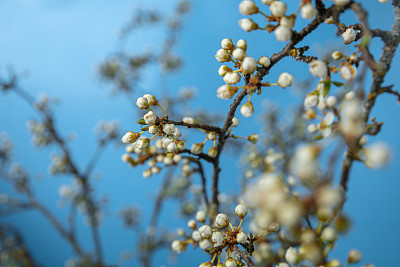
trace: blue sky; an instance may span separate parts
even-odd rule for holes
[[[122,47],[118,32],[138,5],[156,6],[162,10],[170,10],[171,6],[164,1],[136,1],[120,0],[116,1],[92,0],[75,1],[23,0],[8,1],[4,0],[0,2],[0,73],[5,75],[7,66],[12,66],[18,74],[27,71],[28,75],[21,81],[21,86],[34,95],[44,92],[62,101],[56,109],[58,125],[65,135],[73,131],[78,138],[70,145],[78,162],[87,163],[95,147],[93,128],[100,119],[118,120],[123,130],[131,130],[137,119],[127,99],[121,96],[110,98],[110,86],[102,84],[96,71],[99,63]],[[213,59],[222,39],[227,37],[237,40],[243,38],[247,40],[249,45],[248,53],[256,58],[279,51],[283,44],[275,41],[275,37],[262,32],[246,33],[238,27],[237,22],[241,17],[237,8],[239,1],[193,1],[192,11],[186,20],[177,51],[184,57],[184,69],[168,79],[168,91],[174,93],[183,86],[196,86],[198,91],[198,101],[193,105],[205,108],[215,108],[217,112],[226,113],[230,103],[216,98],[216,90],[224,81],[216,74],[220,63]],[[400,216],[398,206],[400,202],[398,153],[394,154],[392,165],[381,171],[369,170],[357,162],[353,168],[345,210],[353,220],[353,230],[339,241],[334,256],[343,260],[349,249],[356,248],[363,252],[364,258],[363,263],[371,262],[379,266],[400,266],[400,259],[398,255],[400,231],[397,222]],[[115,211],[132,203],[142,205],[145,216],[151,208],[148,200],[158,190],[161,176],[146,180],[141,178],[141,170],[132,170],[120,161],[123,147],[113,147],[108,149],[100,161],[96,170],[102,173],[101,178],[96,184],[99,196],[105,193],[111,200],[106,212],[108,217],[101,229],[107,262],[116,262],[121,250],[133,248],[134,235],[123,231]],[[30,108],[13,94],[0,95],[0,132],[8,132],[15,146],[14,159],[26,166],[30,173],[45,175],[45,181],[35,183],[36,192],[45,203],[60,216],[66,216],[66,212],[56,207],[58,185],[68,182],[67,178],[50,178],[46,171],[50,161],[47,150],[32,149],[30,134],[25,124],[27,120],[35,117]],[[36,259],[47,266],[59,266],[74,253],[41,216],[33,211],[0,219],[16,224],[21,230]],[[381,96],[372,115],[385,122],[381,133],[376,139],[390,143],[394,152],[400,148],[398,137],[400,108],[394,96]],[[160,38],[159,31],[139,31],[122,45],[128,51],[140,52],[149,47],[157,48]],[[393,20],[389,4],[384,5],[374,0],[367,3],[371,15],[371,28],[382,27],[388,30]],[[261,110],[261,102],[265,99],[279,102],[288,107],[299,101],[291,90],[267,90],[254,101],[256,112]],[[311,46],[311,51],[318,53],[322,49],[342,42],[333,36],[334,26],[316,31],[313,37],[307,37],[305,42],[317,41],[320,45]],[[275,81],[281,72],[287,71],[305,79],[309,75],[306,67],[285,58],[268,76],[268,81]],[[156,93],[159,82],[157,73],[148,73],[139,93],[151,92]],[[168,205],[162,216],[166,227],[184,227],[186,222],[169,220],[174,214],[173,203]],[[178,265],[193,263],[193,254],[196,258],[195,265],[206,259],[202,252],[184,254],[178,258]],[[391,73],[387,77],[385,84],[395,83],[400,61],[397,54]],[[80,234],[87,247],[92,247],[86,226],[80,226]],[[255,118],[245,119],[239,115],[243,129],[252,129]],[[164,252],[155,262],[155,266],[169,265]],[[376,40],[371,51],[379,51],[381,44]],[[236,173],[223,170],[222,177],[230,177]],[[236,159],[228,158],[223,165],[235,163]],[[352,21],[352,15],[349,11],[343,17]],[[297,24],[298,29],[306,23]]]

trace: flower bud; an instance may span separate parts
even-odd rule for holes
[[[309,70],[312,75],[316,77],[321,77],[326,76],[328,72],[328,68],[325,62],[320,60],[315,60],[310,63],[309,64],[310,69]]]
[[[255,59],[251,57],[245,57],[243,61],[241,66],[243,71],[247,74],[251,74],[255,71],[257,67],[257,63]]]
[[[278,79],[278,84],[281,88],[285,88],[292,85],[293,81],[293,76],[290,74],[286,72],[282,73],[281,73]]]
[[[215,221],[216,225],[221,227],[225,227],[229,225],[229,219],[227,215],[222,213],[218,214]]]
[[[240,204],[236,206],[235,210],[235,214],[239,216],[242,220],[247,214],[247,208],[243,205]]]
[[[278,41],[283,42],[289,41],[291,39],[292,35],[292,30],[288,27],[281,25],[274,30],[274,33]]]
[[[143,151],[147,149],[149,145],[150,141],[148,138],[142,138],[144,139],[140,139],[137,141],[136,148],[137,148],[141,151]]]
[[[209,261],[207,262],[205,262],[199,265],[201,266],[198,267],[212,267],[212,263]]]
[[[171,246],[172,250],[173,250],[178,253],[179,253],[183,252],[186,248],[187,244],[184,242],[178,240],[174,240],[171,244]]]
[[[156,114],[152,111],[150,111],[146,114],[145,114],[143,118],[145,122],[145,124],[150,125],[155,124],[157,118]]]
[[[354,66],[350,65],[343,65],[340,70],[340,74],[343,79],[347,81],[351,81],[354,80],[357,75],[357,70]]]
[[[331,108],[335,106],[337,102],[337,97],[335,96],[329,96],[328,98],[327,96],[326,103],[327,107]]]
[[[212,140],[216,140],[216,132],[209,132],[207,135],[207,139]]]
[[[151,169],[147,169],[149,170],[145,170],[142,174],[143,178],[149,178],[152,174]]]
[[[220,86],[217,90],[217,97],[223,99],[229,99],[233,97],[233,95],[235,95],[238,90],[239,89],[235,86],[227,85],[222,85],[224,86]]]
[[[237,265],[235,260],[231,257],[229,257],[225,262],[225,266],[228,267],[236,267]]]
[[[196,123],[195,122],[194,118],[190,117],[183,117],[182,120],[184,123],[192,124]]]
[[[287,7],[285,3],[281,1],[273,1],[275,2],[271,3],[270,8],[271,14],[276,17],[280,17],[284,16],[287,10]]]
[[[233,43],[231,39],[230,38],[226,38],[221,41],[221,45],[222,49],[227,50],[231,50],[233,47]]]
[[[195,220],[189,220],[187,226],[188,224],[188,227],[192,229],[196,229],[197,228],[197,224]]]
[[[315,7],[310,3],[306,4],[301,8],[301,17],[305,19],[311,19],[315,16],[317,11]]]
[[[195,241],[200,241],[202,239],[201,235],[199,231],[196,230],[192,232],[192,239]]]
[[[186,148],[186,144],[185,141],[181,140],[177,140],[179,141],[176,141],[176,146],[178,150],[182,150]]]
[[[166,148],[168,152],[176,153],[175,152],[177,151],[177,147],[175,143],[173,142],[172,142],[166,147],[168,148]]]
[[[299,257],[298,253],[296,249],[292,247],[289,247],[286,252],[285,254],[285,258],[288,263],[295,265],[299,262]]]
[[[245,117],[249,117],[254,113],[254,109],[253,104],[249,101],[247,102],[243,105],[241,106],[240,110],[241,114]]]
[[[211,237],[211,241],[214,243],[214,247],[217,247],[222,245],[224,240],[224,236],[219,232],[213,232]]]
[[[243,232],[239,232],[236,237],[236,241],[239,243],[244,244],[246,241],[247,243],[247,235]]]
[[[202,239],[199,243],[199,247],[204,250],[209,249],[207,248],[212,248],[213,246],[212,242],[208,239]]]
[[[254,14],[258,12],[258,8],[254,2],[250,0],[245,0],[241,2],[239,6],[239,12],[244,15],[250,15]]]
[[[319,97],[317,95],[313,94],[309,95],[308,94],[304,101],[304,107],[308,109],[309,108],[311,108],[317,105],[318,103]]]
[[[232,55],[235,60],[237,60],[241,61],[246,57],[246,53],[244,49],[240,48],[235,48],[237,49],[233,50]]]
[[[258,63],[262,66],[266,68],[270,66],[271,63],[269,58],[266,56],[262,56],[264,57],[260,57],[260,60],[259,58]]]
[[[158,127],[155,125],[151,125],[148,130],[150,134],[154,134],[153,135],[157,133],[158,133]]]
[[[168,135],[171,135],[175,133],[175,125],[173,124],[165,124],[163,128],[163,132]]]
[[[140,136],[140,133],[135,133],[131,131],[127,132],[122,138],[122,142],[126,144],[131,144],[135,142]]]
[[[244,18],[239,20],[239,26],[244,30],[247,32],[249,32],[257,29],[258,27],[258,26],[252,19],[246,18]]]
[[[192,153],[197,155],[201,153],[204,145],[203,143],[196,143],[192,145],[191,148],[191,153]]]
[[[206,212],[204,211],[198,211],[196,214],[196,220],[200,222],[204,223],[206,219]]]
[[[147,109],[149,108],[149,104],[146,98],[144,97],[139,97],[137,100],[136,105],[141,109]]]
[[[348,255],[348,262],[351,263],[356,263],[360,261],[362,256],[361,257],[361,252],[355,249],[354,249],[350,251]]]
[[[227,72],[223,78],[224,82],[228,84],[235,84],[239,82],[241,78],[241,76],[236,72]]]
[[[231,57],[229,53],[225,50],[223,49],[219,49],[216,54],[215,57],[217,60],[217,61],[221,62],[221,63],[230,61]]]
[[[218,74],[223,77],[228,71],[232,71],[228,66],[224,65],[220,66],[220,67],[218,71]]]
[[[326,227],[328,228],[325,228],[323,232],[322,231],[321,239],[325,241],[330,243],[335,242],[338,237],[335,229],[330,227]]]
[[[236,45],[238,49],[239,48],[240,48],[246,51],[247,49],[247,41],[243,39],[240,39],[237,43]]]
[[[346,31],[342,33],[342,36],[345,42],[345,44],[349,44],[355,40],[356,38],[356,33],[354,29],[353,28],[349,28],[347,29],[346,30]]]
[[[343,56],[342,53],[338,51],[334,51],[331,56],[334,60],[338,60]]]
[[[238,120],[235,116],[233,119],[232,117],[232,123],[231,127],[237,127],[238,126],[240,121],[239,122],[239,118]]]
[[[146,98],[146,101],[147,99],[149,105],[151,106],[153,105],[157,105],[158,103],[157,99],[152,95],[150,94],[146,94],[142,97]]]
[[[247,137],[249,138],[247,138],[250,142],[254,144],[258,142],[259,138],[259,135],[257,134],[253,134],[249,136]]]
[[[214,146],[213,146],[208,150],[208,154],[207,152],[208,156],[209,156],[213,158],[214,158],[216,157],[218,152],[217,153],[217,148]]]

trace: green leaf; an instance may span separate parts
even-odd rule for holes
[[[137,121],[137,123],[142,125],[146,125],[145,120],[143,119],[141,119]]]
[[[335,85],[335,86],[340,87],[344,85],[345,84],[340,82],[334,81],[331,82]]]
[[[325,80],[324,82],[323,93],[322,93],[324,98],[326,98],[330,91],[331,87],[331,80]]]

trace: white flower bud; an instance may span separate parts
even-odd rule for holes
[[[251,74],[255,71],[257,67],[257,63],[255,59],[251,57],[245,57],[242,63],[242,66],[241,66],[244,72],[244,73]]]
[[[209,132],[207,135],[207,139],[212,140],[216,140],[216,132]]]
[[[379,0],[380,3],[388,3],[390,1],[388,0]]]
[[[173,250],[178,253],[179,253],[183,252],[186,248],[186,247],[185,243],[178,240],[174,240],[171,245],[172,250]]]
[[[361,252],[355,249],[354,249],[350,251],[348,257],[348,262],[351,263],[356,263],[360,261],[361,259]]]
[[[207,262],[205,262],[199,265],[199,267],[212,267],[212,263],[209,261]]]
[[[162,154],[156,156],[156,161],[159,162],[163,162],[164,160],[164,155],[160,155]]]
[[[354,99],[356,96],[355,92],[353,91],[349,91],[345,96],[345,100],[348,100],[346,101]]]
[[[165,148],[166,149],[171,142],[172,144],[173,140],[169,137],[163,137],[162,140],[162,148]]]
[[[301,17],[305,19],[311,19],[316,15],[317,11],[315,7],[310,3],[309,3],[305,5],[301,8]]]
[[[215,158],[217,156],[218,152],[216,147],[214,146],[213,146],[208,150],[208,154],[207,152],[208,156],[209,156],[213,158]]]
[[[143,119],[144,119],[146,124],[149,125],[155,124],[157,116],[156,115],[153,111],[149,111],[148,113],[144,115]]]
[[[354,29],[353,28],[349,28],[344,32],[343,31],[342,36],[345,42],[345,44],[349,44],[355,40],[356,38],[356,33]]]
[[[216,218],[215,221],[216,225],[221,227],[225,227],[229,225],[229,219],[227,215],[222,213],[219,213]]]
[[[290,16],[289,17],[285,16],[281,17],[280,21],[280,25],[286,27],[290,29],[294,27],[295,21],[294,17]]]
[[[290,40],[292,36],[292,30],[290,28],[280,25],[274,31],[276,37],[278,41],[285,42]]]
[[[246,57],[246,53],[244,49],[240,48],[235,48],[237,49],[233,50],[232,55],[235,60],[237,60],[241,61]]]
[[[258,63],[262,66],[266,68],[270,66],[271,63],[269,58],[266,56],[262,56],[264,57],[260,57],[260,60],[259,58]]]
[[[249,101],[247,102],[243,105],[241,106],[240,110],[241,114],[245,117],[249,117],[254,113],[254,109],[253,104]]]
[[[334,107],[336,105],[337,101],[337,97],[335,96],[331,96],[327,97],[326,101],[326,105],[330,108]]]
[[[163,163],[167,166],[174,164],[173,163],[173,161],[171,157],[167,156],[165,158],[164,156]]]
[[[325,228],[323,232],[322,231],[321,239],[327,242],[331,243],[335,241],[338,237],[335,229],[330,227],[326,227],[328,228]]]
[[[247,41],[243,39],[239,39],[241,40],[238,40],[237,45],[236,43],[237,48],[240,48],[244,50],[247,50]]]
[[[239,216],[242,220],[247,214],[247,208],[243,205],[240,204],[236,206],[235,210],[235,214]]]
[[[191,153],[195,154],[197,155],[201,153],[204,145],[203,143],[194,143],[191,147]]]
[[[147,99],[149,105],[151,106],[152,105],[157,105],[158,101],[157,100],[153,95],[149,94],[146,94],[142,97],[146,98],[146,101]]]
[[[139,133],[135,133],[131,131],[127,132],[122,138],[122,142],[126,144],[131,144],[135,142],[140,135]]]
[[[180,128],[176,128],[175,126],[175,131],[173,135],[176,139],[177,138],[181,137],[182,134],[181,133],[179,129]]]
[[[324,23],[330,25],[328,24],[333,24],[334,22],[334,20],[332,16],[328,17],[330,18],[325,19]]]
[[[217,61],[221,62],[221,63],[230,61],[230,55],[227,51],[223,49],[219,49],[216,54],[215,57],[217,60]]]
[[[271,14],[276,17],[281,17],[285,15],[287,8],[286,4],[284,2],[280,1],[273,1],[275,2],[271,3],[270,8]]]
[[[228,84],[235,84],[239,82],[241,78],[241,76],[236,72],[227,72],[223,78],[224,82]]]
[[[339,6],[343,6],[348,4],[348,2],[349,4],[351,0],[334,0],[335,4]]]
[[[320,60],[315,60],[310,63],[309,64],[310,69],[309,70],[312,75],[316,77],[321,77],[326,76],[328,72],[328,68],[325,62]]]
[[[175,125],[173,124],[165,124],[163,130],[164,133],[168,135],[171,135],[175,133]]]
[[[231,70],[228,66],[224,65],[220,66],[220,67],[218,71],[218,74],[223,77],[228,71],[232,71]]]
[[[191,219],[193,220],[189,220],[187,226],[188,224],[188,227],[192,229],[196,229],[197,228],[197,224],[195,220]]]
[[[229,257],[225,262],[225,267],[236,267],[237,265],[235,260],[231,257]]]
[[[239,12],[244,15],[250,15],[254,14],[258,12],[258,8],[254,2],[249,0],[245,0],[241,2],[239,6]]]
[[[202,239],[201,235],[199,231],[196,230],[192,232],[192,239],[195,241],[200,241]]]
[[[277,267],[290,267],[290,265],[285,262],[282,262],[278,263]]]
[[[183,117],[182,120],[184,123],[194,124],[195,122],[194,118],[190,117]]]
[[[307,95],[307,96],[304,101],[304,107],[307,108],[311,108],[317,105],[318,103],[319,97],[316,95],[314,94],[310,94],[312,95]]]
[[[357,75],[357,70],[354,66],[350,65],[344,65],[346,66],[342,66],[340,70],[340,74],[343,79],[347,81],[351,81],[355,79]]]
[[[285,258],[287,262],[292,264],[297,265],[299,258],[298,253],[296,249],[292,247],[289,247],[286,252],[285,254]]]
[[[222,49],[229,50],[231,50],[233,46],[233,43],[231,39],[230,38],[226,38],[221,41],[221,45]]]
[[[247,32],[253,31],[254,30],[258,28],[257,24],[251,19],[247,18],[244,18],[239,20],[239,26],[244,30]]]
[[[247,138],[250,142],[254,144],[258,142],[259,138],[259,135],[257,134],[253,134],[247,137]]]
[[[141,109],[147,109],[149,108],[149,104],[146,98],[144,97],[139,97],[137,100],[136,105]]]
[[[204,211],[197,211],[196,216],[195,215],[196,220],[201,222],[204,223],[206,219],[206,212]]]
[[[387,144],[380,142],[381,143],[376,143],[372,144],[364,149],[366,158],[365,163],[367,167],[372,168],[380,168],[386,166],[389,162],[391,158],[391,152],[389,147]]]
[[[158,174],[161,170],[162,169],[156,166],[155,166],[151,168],[151,172],[154,174]]]
[[[212,235],[211,240],[214,244],[214,247],[217,247],[222,245],[224,240],[224,236],[219,232],[213,232]]]
[[[247,243],[247,235],[243,232],[239,232],[236,237],[236,241],[239,243],[244,244],[246,241]]]
[[[144,139],[139,139],[136,144],[136,148],[137,148],[141,151],[143,151],[147,149],[149,145],[150,141],[148,138],[142,138]]]
[[[317,125],[313,124],[309,124],[307,127],[307,131],[310,133],[315,133],[318,129]]]
[[[229,99],[233,97],[236,93],[238,89],[236,86],[226,85],[222,85],[224,86],[220,86],[217,90],[217,97],[223,99]]]
[[[278,79],[278,84],[281,88],[285,88],[292,85],[293,81],[293,76],[290,74],[286,72],[282,73],[281,73]]]
[[[158,133],[158,127],[155,125],[151,125],[148,130],[150,134],[154,134],[153,135],[157,133]]]
[[[168,152],[176,153],[175,152],[177,151],[177,147],[175,143],[173,142],[172,142],[166,147],[168,148],[166,148]]]
[[[129,162],[133,160],[131,156],[129,154],[125,153],[121,156],[121,160],[124,162]]]
[[[232,117],[232,123],[231,127],[237,127],[238,126],[240,121],[239,122],[239,118],[238,120],[235,116],[233,119]]]
[[[152,174],[151,169],[150,169],[143,171],[142,175],[144,179],[145,178],[149,178]]]
[[[201,226],[198,230],[203,238],[207,239],[211,237],[212,232],[212,228],[211,227],[207,225],[202,225],[204,226]]]
[[[204,250],[210,248],[214,247],[213,246],[212,242],[208,239],[202,239],[199,243],[199,247]]]
[[[180,154],[175,154],[172,159],[174,161],[172,162],[179,163],[181,161],[182,157]]]
[[[334,60],[338,60],[343,56],[342,53],[338,51],[334,51],[331,56]]]

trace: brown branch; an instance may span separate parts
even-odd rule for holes
[[[198,166],[198,172],[200,175],[202,182],[202,190],[205,203],[207,208],[209,209],[209,202],[206,187],[206,180],[203,168],[201,163],[198,159],[198,161],[194,161]]]
[[[372,73],[373,79],[372,85],[367,99],[364,104],[362,114],[364,122],[367,123],[369,119],[371,111],[374,105],[382,85],[384,81],[384,78],[389,70],[396,51],[398,47],[400,39],[400,0],[394,0],[393,2],[395,18],[395,21],[390,32],[381,37],[384,43],[383,51],[379,61],[378,69]],[[349,177],[350,170],[353,162],[355,158],[353,155],[354,152],[348,147],[346,154],[346,156],[342,164],[342,171],[340,184],[345,191],[347,190],[347,185]],[[360,140],[356,140],[357,143]]]
[[[166,120],[167,123],[171,123],[171,124],[184,126],[190,128],[195,128],[202,129],[209,132],[214,132],[219,133],[221,132],[221,128],[214,126],[208,125],[204,123],[187,123],[180,121]]]

